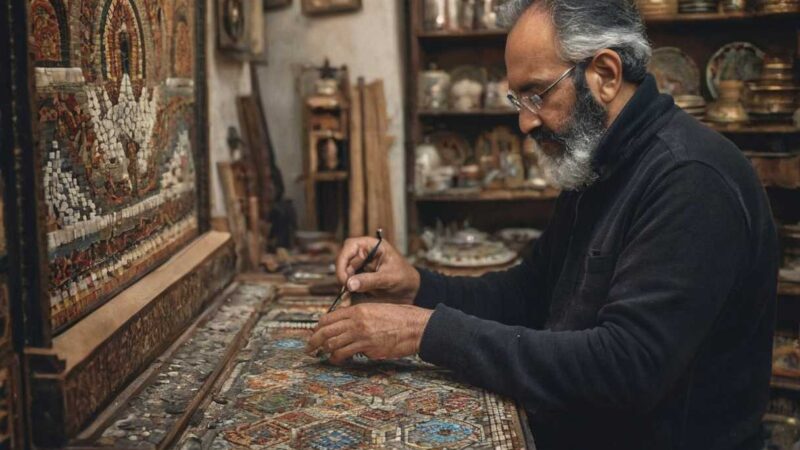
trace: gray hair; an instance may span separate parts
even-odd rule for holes
[[[558,52],[562,59],[576,64],[591,58],[601,49],[612,49],[618,53],[622,61],[624,79],[631,82],[640,82],[647,74],[647,65],[652,54],[652,49],[645,32],[644,24],[633,0],[507,0],[500,8],[501,21],[510,28],[528,8],[535,6],[545,8],[551,18],[558,37]]]

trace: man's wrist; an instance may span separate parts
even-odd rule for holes
[[[415,344],[414,349],[414,354],[419,354],[421,346],[422,339],[430,319],[431,315],[433,314],[433,310],[426,309],[422,308],[415,308],[418,310],[416,322],[414,327],[415,333],[414,340]]]

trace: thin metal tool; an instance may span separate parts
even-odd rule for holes
[[[377,244],[372,248],[365,259],[355,272],[354,275],[362,274],[366,268],[373,260],[382,242],[382,229],[379,228],[376,233],[378,240]],[[335,310],[341,302],[344,296],[344,294],[348,292],[347,286],[347,282],[345,282],[341,289],[339,294],[332,303],[327,312],[329,313]]]

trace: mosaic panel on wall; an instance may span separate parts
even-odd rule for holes
[[[197,4],[188,0],[30,0],[30,46],[36,68],[36,101],[39,147],[46,212],[47,238],[51,324],[56,331],[70,325],[161,263],[198,234],[197,188],[195,167],[201,143],[197,142],[197,127],[205,126],[204,118],[196,117],[198,93],[195,88],[197,38],[195,31]]]

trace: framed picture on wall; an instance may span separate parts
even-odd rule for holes
[[[247,49],[247,32],[248,24],[246,20],[247,14],[247,2],[243,0],[216,0],[217,10],[217,29],[218,43],[220,50],[227,51],[243,51]]]
[[[265,49],[263,31],[264,27],[262,9],[262,0],[216,0],[216,25],[218,49],[227,55],[242,60],[262,60],[265,56]]]
[[[293,0],[263,0],[263,7],[266,11],[284,8],[290,6]]]
[[[302,10],[305,15],[323,15],[344,12],[350,12],[360,10],[362,7],[362,0],[302,0]]]

